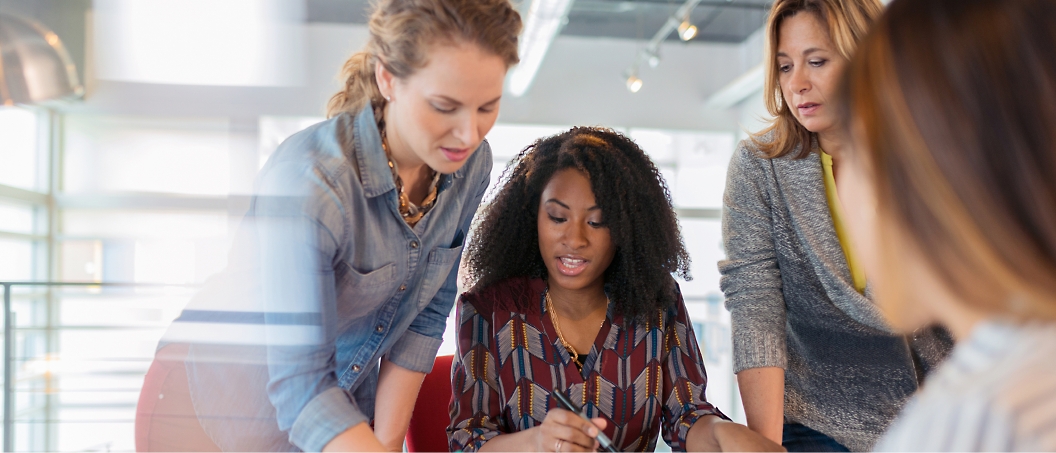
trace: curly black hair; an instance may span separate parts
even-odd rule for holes
[[[498,192],[476,221],[474,238],[469,245],[465,258],[471,291],[477,292],[506,279],[516,277],[546,277],[547,270],[539,251],[537,221],[540,197],[545,186],[556,172],[568,168],[576,168],[588,175],[592,189],[616,250],[612,263],[604,273],[605,287],[615,310],[629,322],[646,322],[654,317],[658,310],[667,309],[677,303],[679,296],[672,272],[689,281],[689,256],[685,249],[667,185],[656,167],[641,148],[629,138],[610,129],[589,127],[576,127],[566,132],[540,139],[520,152],[503,173]]]

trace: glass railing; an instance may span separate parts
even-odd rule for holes
[[[144,376],[150,365],[159,339],[193,294],[191,286],[131,283],[1,282],[4,300],[3,451],[134,451],[136,406]]]

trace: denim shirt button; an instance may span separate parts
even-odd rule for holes
[[[375,327],[376,332],[381,333],[384,331],[384,326],[379,324]]]
[[[352,367],[352,371],[355,372],[359,372],[361,368],[359,365],[353,365]]]
[[[402,285],[399,287],[399,291],[401,292],[406,290],[406,285]]]
[[[413,249],[417,249],[419,245],[418,241],[412,241],[410,244],[411,248]]]

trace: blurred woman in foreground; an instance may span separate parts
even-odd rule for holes
[[[854,175],[841,185],[858,249],[875,286],[875,297],[891,324],[906,332],[935,321],[947,327],[959,341],[948,361],[931,376],[876,448],[895,451],[1056,450],[1056,245],[1056,26],[1056,2],[1049,0],[933,0],[928,2],[896,0],[861,46],[846,75],[846,101],[856,145],[847,170]]]

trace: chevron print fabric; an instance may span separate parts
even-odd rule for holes
[[[653,451],[659,433],[675,452],[684,451],[686,435],[696,420],[705,415],[725,416],[705,400],[706,377],[701,357],[683,301],[645,325],[624,326],[623,317],[610,311],[586,360],[581,374],[561,344],[546,312],[543,294],[547,284],[540,279],[509,279],[478,293],[465,293],[459,303],[458,352],[452,368],[453,397],[448,431],[451,451],[475,451],[494,436],[529,429],[542,423],[548,410],[558,407],[549,392],[562,390],[591,417],[603,417],[610,422],[605,432],[621,451]],[[522,314],[515,306],[532,307]]]

